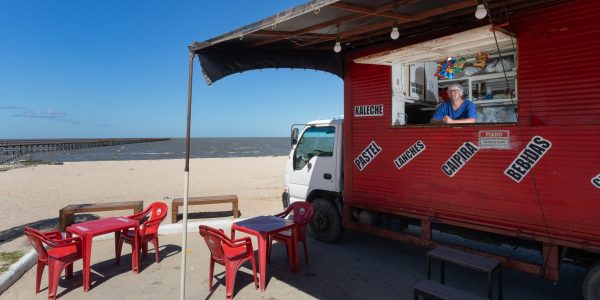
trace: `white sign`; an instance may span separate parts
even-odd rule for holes
[[[509,145],[510,133],[508,130],[484,130],[479,132],[479,147],[482,149],[509,149]]]
[[[379,116],[383,116],[383,104],[378,104],[374,105],[370,105],[354,106],[354,116],[357,117]]]
[[[600,188],[600,174],[596,175],[596,176],[592,178],[591,182],[595,187]]]
[[[535,165],[547,152],[551,148],[552,144],[549,140],[547,140],[540,136],[534,136],[532,139],[504,172],[505,176],[506,175],[518,183],[532,170]]]
[[[425,150],[426,147],[424,143],[420,140],[419,140],[414,144],[407,150],[395,159],[394,162],[395,166],[399,169],[400,169],[405,166],[409,162]]]
[[[355,158],[354,162],[358,169],[361,171],[382,151],[382,148],[378,146],[375,142],[376,141],[372,141],[362,152],[357,158]]]
[[[456,152],[442,165],[441,169],[446,176],[452,177],[478,152],[479,148],[471,142],[465,142],[462,146],[458,148]]]

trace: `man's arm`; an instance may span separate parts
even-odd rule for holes
[[[441,119],[437,119],[434,117],[432,117],[429,123],[430,124],[443,124],[443,120]]]
[[[453,118],[448,117],[445,123],[446,124],[466,124],[475,123],[476,121],[476,119],[474,118],[468,118],[456,120],[451,119]]]

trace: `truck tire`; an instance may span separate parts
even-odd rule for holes
[[[310,224],[310,231],[313,237],[319,241],[331,243],[335,241],[339,236],[341,232],[341,217],[331,202],[325,199],[317,198],[312,202],[315,212],[313,220]]]
[[[596,260],[588,269],[583,282],[583,298],[586,300],[591,300],[600,299],[600,260]]]

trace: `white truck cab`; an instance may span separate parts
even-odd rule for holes
[[[303,125],[302,131],[298,130],[298,124],[292,126],[291,135],[292,148],[286,163],[284,181],[284,191],[282,197],[284,208],[294,201],[305,201],[313,204],[316,210],[311,227],[311,231],[317,239],[324,241],[332,241],[336,239],[341,230],[343,175],[342,119],[333,119],[331,120],[317,120]]]

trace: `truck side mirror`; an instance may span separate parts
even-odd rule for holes
[[[298,128],[292,128],[291,133],[291,144],[292,148],[296,143],[297,145],[298,140],[299,130]]]

